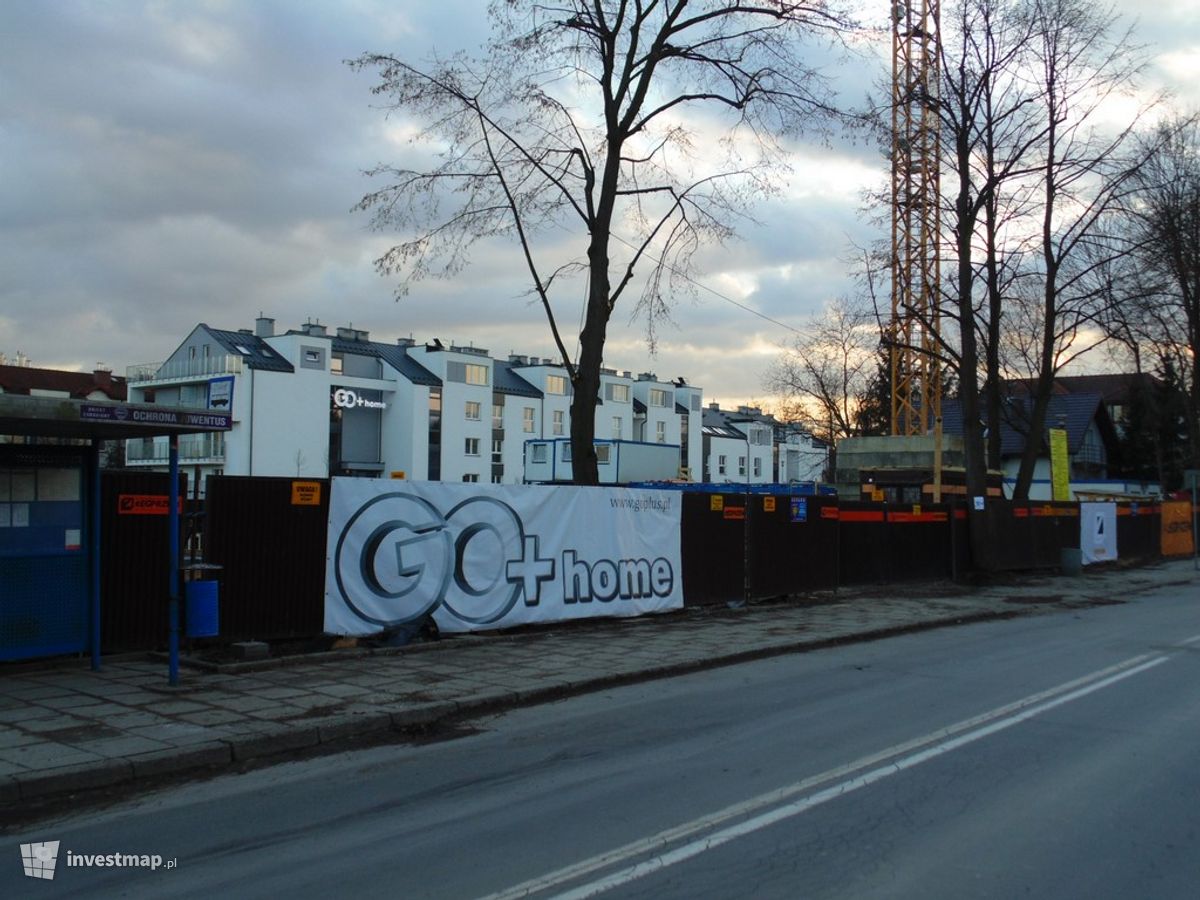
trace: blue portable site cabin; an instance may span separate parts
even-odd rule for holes
[[[177,435],[228,430],[232,424],[230,414],[129,403],[0,394],[0,660],[14,660],[90,651],[93,668],[99,668],[99,527],[99,462],[101,441],[167,435],[177,448]],[[173,458],[168,526],[174,536],[171,572],[178,572],[177,451]],[[176,602],[175,580],[163,590]]]

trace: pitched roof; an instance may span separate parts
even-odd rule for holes
[[[1046,416],[1046,428],[1061,427],[1067,431],[1068,453],[1075,454],[1079,449],[1089,426],[1095,421],[1103,439],[1110,443],[1115,442],[1116,436],[1101,395],[1097,393],[1051,394]],[[1028,396],[1010,397],[1005,405],[1005,414],[1001,423],[1001,456],[1016,456],[1023,452],[1032,411],[1032,398]],[[943,401],[942,416],[944,433],[958,435],[963,433],[962,407],[959,400]],[[986,424],[986,408],[980,411]]]
[[[98,390],[112,400],[125,400],[127,395],[125,378],[100,370],[89,372],[76,372],[21,366],[6,366],[0,366],[0,391],[5,393],[27,395],[33,390],[41,390],[65,393],[71,398],[84,399]]]
[[[407,354],[407,347],[401,345],[370,341],[350,340],[335,337],[331,339],[332,350],[336,352],[377,356],[413,384],[435,387],[442,384],[441,379]]]
[[[241,357],[243,361],[249,368],[266,371],[293,372],[295,368],[262,338],[250,333],[217,329],[203,324],[201,325],[227,353]]]
[[[1159,381],[1154,375],[1144,373],[1116,373],[1055,377],[1052,390],[1054,394],[1099,394],[1107,405],[1127,405],[1132,391],[1153,389],[1159,385]],[[1016,379],[1005,383],[1013,395],[1030,395],[1036,383],[1034,379]]]
[[[510,361],[495,360],[493,367],[493,388],[498,393],[535,398],[539,398],[543,396],[542,392],[516,372],[514,364]]]

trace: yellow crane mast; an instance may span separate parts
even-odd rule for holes
[[[893,9],[892,153],[892,307],[889,339],[891,378],[891,430],[893,435],[927,434],[940,418],[941,376],[938,362],[940,243],[939,63],[940,0],[896,0]]]

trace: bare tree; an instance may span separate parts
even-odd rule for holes
[[[1033,151],[1048,130],[1044,119],[1037,115],[1038,87],[1023,76],[1022,63],[1035,21],[1025,0],[960,0],[952,7],[940,43],[940,92],[936,98],[942,127],[942,150],[950,177],[944,181],[947,253],[953,271],[946,284],[945,315],[958,324],[958,348],[946,347],[959,380],[968,494],[982,497],[986,491],[986,469],[999,463],[999,428],[989,428],[986,449],[980,395],[981,375],[988,422],[998,422],[1000,405],[999,349],[1003,327],[1004,297],[1012,272],[1003,233],[1028,205],[1020,181],[1031,172]]]
[[[1129,30],[1117,31],[1117,18],[1111,8],[1098,8],[1087,0],[1034,0],[1036,72],[1047,130],[1037,150],[1040,166],[1038,195],[1039,227],[1032,244],[1030,280],[1034,287],[1024,295],[1038,298],[1027,322],[1035,339],[1028,355],[1035,380],[1026,439],[1013,497],[1026,499],[1042,444],[1053,380],[1062,367],[1104,337],[1100,329],[1111,294],[1105,275],[1112,261],[1130,250],[1112,224],[1117,213],[1131,193],[1134,177],[1149,150],[1135,147],[1132,138],[1144,107],[1125,125],[1110,131],[1099,126],[1103,105],[1131,90],[1142,66],[1142,55]]]
[[[352,64],[379,73],[375,94],[386,99],[388,109],[421,121],[420,141],[432,143],[438,160],[426,168],[381,165],[370,173],[390,182],[359,202],[380,229],[398,228],[406,237],[376,261],[380,273],[403,275],[398,294],[422,276],[460,273],[475,242],[496,237],[515,238],[573,388],[571,433],[575,481],[598,482],[593,421],[607,329],[611,314],[627,292],[641,291],[635,310],[644,315],[652,344],[655,324],[667,312],[671,290],[691,290],[688,275],[699,247],[730,238],[754,198],[775,191],[785,159],[778,137],[819,125],[835,114],[822,75],[803,58],[806,43],[838,39],[851,25],[832,0],[756,3],[722,0],[567,0],[552,5],[530,0],[496,0],[490,7],[495,36],[481,59],[458,56],[422,67],[392,56],[367,54]],[[576,359],[560,324],[565,276],[575,273],[586,276],[585,303]],[[563,233],[578,238],[564,251]]]
[[[831,441],[860,434],[860,413],[867,402],[876,377],[880,331],[872,311],[857,308],[849,300],[842,298],[829,303],[822,313],[810,319],[768,371],[766,378],[768,388],[784,399],[783,418],[800,423],[823,440]]]
[[[1148,152],[1146,163],[1134,173],[1134,192],[1127,211],[1136,248],[1127,277],[1134,285],[1109,323],[1109,332],[1120,336],[1139,362],[1147,354],[1158,372],[1176,372],[1185,397],[1190,467],[1200,468],[1200,127],[1195,116],[1177,116],[1162,124],[1141,142]]]

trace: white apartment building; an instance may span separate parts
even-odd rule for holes
[[[180,462],[202,482],[206,474],[318,477],[349,475],[449,481],[520,483],[525,480],[526,441],[570,438],[571,385],[565,369],[550,360],[516,356],[496,361],[485,349],[401,339],[394,344],[371,341],[367,332],[349,327],[329,331],[318,322],[276,335],[273,319],[261,317],[253,330],[226,331],[200,323],[164,362],[128,367],[129,400],[231,411],[234,423],[229,433],[180,439]],[[644,439],[680,446],[680,468],[700,458],[700,388],[605,369],[596,410],[597,441]],[[126,465],[165,468],[168,456],[166,438],[128,442]]]
[[[827,462],[827,452],[823,444],[801,429],[779,421],[755,407],[739,406],[736,411],[721,410],[717,403],[711,403],[703,410],[703,480],[710,483],[754,484],[812,482],[820,481]]]

